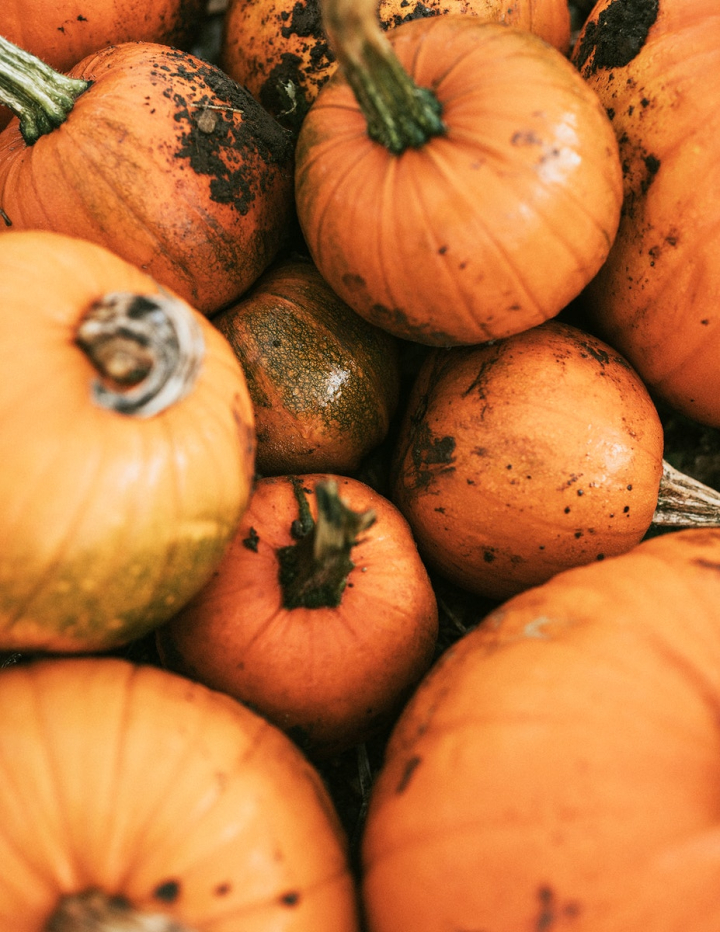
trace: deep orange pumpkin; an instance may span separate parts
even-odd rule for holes
[[[385,764],[374,787],[363,842],[365,902],[369,932],[436,932],[440,929],[482,929],[491,932],[550,929],[584,932],[635,932],[639,930],[714,932],[720,922],[717,894],[720,746],[717,710],[720,699],[720,531],[690,530],[657,537],[610,561],[570,570],[502,605],[444,655],[407,705],[386,749]]]
[[[439,621],[434,593],[406,522],[394,506],[364,483],[350,478],[315,474],[261,479],[257,482],[247,511],[225,558],[212,579],[178,615],[157,631],[160,655],[170,667],[246,702],[288,732],[316,758],[329,757],[371,736],[394,716],[432,660]]]
[[[337,68],[335,56],[329,46],[323,25],[319,0],[230,0],[223,22],[220,56],[223,69],[246,88],[284,125],[295,132],[299,129],[309,107],[322,87]],[[486,21],[495,21],[532,31],[564,53],[568,53],[570,41],[570,18],[567,0],[452,0],[426,0],[422,3],[403,0],[379,0],[378,13],[381,27],[386,30],[411,20],[435,15],[456,14],[474,15]]]
[[[28,231],[0,235],[0,463],[0,650],[98,651],[131,641],[169,617],[204,584],[223,556],[249,498],[254,466],[253,411],[243,373],[229,344],[204,317],[164,291],[148,275],[98,245],[55,233]]]
[[[246,92],[216,67],[190,54],[159,44],[139,42],[114,46],[88,57],[71,70],[71,81],[54,74],[39,78],[37,60],[6,48],[5,69],[11,65],[31,74],[30,88],[63,89],[63,107],[49,109],[32,100],[17,108],[23,119],[12,121],[0,135],[0,229],[49,229],[98,242],[149,273],[206,314],[217,310],[246,290],[269,264],[283,244],[292,210],[292,149],[286,133]]]
[[[213,323],[229,341],[243,366],[256,414],[257,449],[256,468],[261,475],[320,472],[350,473],[357,469],[363,459],[385,439],[398,402],[400,373],[398,347],[392,336],[368,324],[334,294],[312,263],[299,259],[285,259],[266,272],[242,300],[213,318]]]
[[[333,289],[364,318],[404,338],[432,345],[473,344],[519,332],[556,315],[591,279],[605,259],[617,227],[622,192],[617,143],[608,117],[594,94],[563,55],[530,33],[470,16],[446,15],[405,23],[383,34],[376,24],[374,3],[359,5],[329,1],[325,9],[327,29],[347,80],[336,73],[321,91],[302,124],[296,155],[296,202],[299,219],[314,261]]]
[[[358,928],[353,882],[348,869],[346,841],[322,780],[287,738],[261,718],[225,696],[151,666],[136,666],[117,658],[45,660],[0,671],[0,858],[0,931],[23,932],[133,929],[160,932],[249,932],[355,932]]]
[[[714,0],[603,0],[594,7],[575,48],[572,58],[609,113],[619,140],[624,174],[624,207],[618,235],[605,265],[585,295],[592,326],[630,360],[655,395],[693,420],[720,427],[720,370],[717,363],[720,348],[720,114],[716,103],[720,84],[720,9]]]

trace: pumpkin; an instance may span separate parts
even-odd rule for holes
[[[571,567],[622,553],[637,545],[652,525],[720,523],[720,494],[691,480],[663,461],[663,431],[660,417],[644,384],[626,360],[605,343],[568,323],[555,320],[488,345],[430,350],[415,380],[398,436],[394,456],[391,498],[409,521],[425,561],[447,579],[468,590],[493,599],[504,599]],[[701,507],[705,516],[692,514]]]
[[[438,611],[433,590],[405,520],[389,501],[358,480],[323,474],[262,478],[256,483],[248,509],[220,567],[198,595],[156,632],[159,655],[166,666],[245,702],[286,731],[315,759],[328,758],[373,736],[392,719],[432,661],[438,630]]]
[[[0,99],[13,107],[18,115],[0,134],[0,211],[5,223],[0,229],[47,229],[98,242],[144,270],[204,313],[211,313],[240,296],[270,263],[283,244],[292,210],[292,150],[285,132],[249,95],[218,68],[184,51],[153,43],[133,42],[110,47],[84,59],[65,76],[47,69],[35,58],[0,40],[0,75],[4,76]]]
[[[363,889],[369,932],[436,932],[440,929],[482,929],[491,932],[550,929],[596,932],[715,930],[720,920],[717,902],[719,735],[716,700],[720,692],[720,643],[717,606],[720,599],[720,530],[692,529],[663,535],[644,542],[625,555],[565,572],[497,608],[442,656],[405,708],[386,748],[385,762],[373,789],[363,841]]]
[[[619,141],[624,174],[624,205],[618,235],[604,266],[583,297],[589,325],[627,357],[657,398],[697,422],[720,427],[720,376],[716,362],[720,348],[720,263],[716,260],[720,246],[720,116],[714,103],[720,86],[720,10],[713,0],[686,3],[681,0],[605,0],[596,4],[574,48],[573,59],[589,86],[594,90],[610,114]]]
[[[447,15],[407,22],[383,34],[377,23],[374,4],[325,0],[325,24],[342,69],[323,88],[302,124],[296,152],[296,201],[298,217],[312,257],[332,289],[364,318],[401,338],[428,345],[474,344],[520,332],[556,315],[590,280],[604,261],[617,228],[622,192],[618,146],[609,120],[594,93],[560,52],[529,32],[471,16]]]
[[[263,475],[329,471],[344,474],[358,469],[364,457],[385,439],[398,402],[400,369],[398,349],[393,337],[365,322],[333,293],[312,263],[299,258],[287,258],[275,264],[238,303],[213,318],[213,322],[231,344],[244,368],[256,415],[257,449],[256,470]]]
[[[319,0],[270,0],[229,0],[221,33],[220,61],[225,71],[248,90],[287,128],[297,133],[309,107],[321,88],[337,67],[335,56],[329,46],[323,25]],[[388,29],[413,19],[450,13],[475,15],[484,20],[500,22],[533,31],[564,53],[568,53],[570,41],[570,18],[567,0],[518,0],[509,4],[500,0],[432,0],[410,3],[406,0],[379,0],[378,12],[381,28]]]
[[[0,650],[90,651],[108,649],[143,635],[178,610],[206,581],[220,561],[249,499],[254,463],[253,411],[243,372],[229,344],[205,317],[159,286],[149,276],[97,244],[45,231],[11,231],[0,236],[0,404],[2,481],[0,485]]]
[[[345,836],[320,777],[284,735],[238,702],[160,669],[108,657],[48,659],[0,671],[0,848],[3,866],[0,882],[0,931],[5,932],[82,932],[125,929],[140,932],[265,932],[270,929],[304,932],[357,932],[354,886],[348,870]]]

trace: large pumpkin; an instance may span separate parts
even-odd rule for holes
[[[598,98],[563,55],[530,32],[473,17],[449,14],[408,22],[382,33],[373,1],[327,0],[324,10],[326,28],[342,68],[322,89],[302,124],[296,154],[296,201],[299,220],[314,261],[333,289],[363,317],[401,337],[430,345],[473,344],[515,333],[555,316],[591,279],[605,259],[617,228],[622,192],[617,140]]]
[[[146,932],[357,932],[356,910],[343,833],[321,779],[288,739],[264,720],[230,698],[156,668],[108,658],[46,660],[0,671],[0,932],[91,932],[130,930]]]
[[[26,231],[0,235],[0,463],[0,650],[97,650],[130,641],[174,613],[203,584],[219,562],[247,504],[254,467],[253,411],[242,370],[226,340],[204,317],[164,291],[148,275],[98,245],[53,233]]]
[[[437,932],[441,929],[492,932],[635,932],[642,930],[713,932],[720,926],[718,899],[720,738],[717,710],[720,699],[720,531],[686,530],[648,540],[626,555],[569,571],[505,603],[445,654],[406,707],[387,747],[385,763],[373,790],[364,838],[364,896],[370,932]]]
[[[38,60],[0,40],[0,101],[10,102],[14,92],[19,120],[13,120],[0,135],[0,229],[50,229],[100,243],[141,268],[203,312],[212,313],[247,290],[274,257],[284,241],[292,208],[292,150],[285,132],[248,93],[216,67],[188,53],[155,43],[135,42],[109,47],[84,59],[66,76],[42,68]]]
[[[618,235],[605,265],[585,295],[593,327],[629,359],[654,394],[690,418],[715,427],[720,426],[720,370],[716,364],[720,349],[720,261],[720,114],[715,102],[720,88],[720,8],[715,0],[601,0],[593,9],[573,53],[573,61],[610,114],[620,146],[624,175],[624,205]]]
[[[220,62],[229,75],[242,84],[284,125],[295,132],[299,129],[310,105],[337,66],[336,58],[328,43],[323,25],[319,0],[230,0],[223,22]],[[385,30],[410,20],[448,13],[474,15],[488,21],[495,21],[530,30],[566,53],[570,43],[570,18],[567,0],[519,0],[509,3],[504,0],[414,0],[380,0],[378,10],[380,24]]]

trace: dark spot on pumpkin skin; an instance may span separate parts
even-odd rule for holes
[[[541,885],[537,892],[539,907],[534,926],[534,932],[546,932],[553,929],[565,919],[572,919],[578,916],[581,910],[580,904],[576,901],[570,900],[565,903],[559,902],[554,890],[548,885]]]
[[[404,14],[394,14],[390,17],[381,21],[382,28],[386,30],[396,27],[406,22],[419,19],[432,17],[438,15],[441,11],[436,9],[432,9],[419,2],[414,5],[412,10]],[[407,7],[410,3],[402,4]]]
[[[256,553],[258,552],[259,536],[255,528],[251,527],[248,532],[248,536],[242,540],[242,545],[246,548]]]
[[[290,176],[293,162],[293,146],[291,136],[246,90],[213,65],[191,57],[170,48],[165,57],[176,65],[173,71],[168,65],[157,66],[156,72],[167,71],[165,82],[170,82],[163,94],[175,103],[175,119],[182,128],[174,158],[187,161],[196,173],[210,178],[210,198],[217,203],[231,205],[241,215],[246,215],[258,195],[264,192],[270,178],[274,181],[277,173],[258,171],[258,164],[276,167]],[[211,132],[198,125],[198,116],[210,107],[218,117]]]
[[[407,788],[417,768],[422,761],[422,758],[416,755],[409,758],[405,765],[404,769],[395,791],[398,794],[403,793]]]
[[[636,57],[644,46],[651,28],[656,21],[659,9],[659,0],[613,0],[599,15],[596,21],[589,20],[585,25],[583,34],[574,54],[575,65],[587,76],[601,69],[612,69],[624,67]]]
[[[290,891],[280,896],[279,901],[281,905],[289,907],[295,907],[300,901],[300,893],[296,891]]]
[[[219,896],[225,896],[231,892],[232,888],[231,884],[226,882],[227,883],[222,883],[216,886],[214,890],[214,895]]]
[[[162,883],[155,888],[153,892],[153,897],[166,903],[172,903],[177,901],[180,895],[181,890],[181,886],[179,882],[175,880],[169,880]]]

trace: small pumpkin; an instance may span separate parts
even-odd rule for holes
[[[553,928],[592,932],[714,930],[720,921],[716,892],[718,858],[717,787],[720,776],[720,740],[716,701],[720,693],[720,642],[717,605],[720,598],[720,531],[693,529],[659,536],[607,561],[569,570],[501,605],[443,655],[406,706],[387,745],[384,765],[373,787],[363,841],[363,895],[369,932],[436,932],[440,929],[484,929],[500,932]]]
[[[321,88],[336,69],[337,63],[324,31],[319,0],[269,0],[230,0],[223,21],[220,55],[222,66],[229,75],[242,84],[287,128],[297,133],[309,108]],[[386,30],[411,20],[449,13],[475,15],[486,21],[495,21],[532,31],[564,53],[568,53],[570,41],[570,18],[567,0],[516,0],[512,4],[501,0],[429,0],[411,3],[406,0],[379,0],[377,10],[381,27]]]
[[[319,472],[352,473],[365,457],[385,439],[398,402],[400,374],[398,347],[392,336],[368,324],[334,294],[312,263],[296,257],[282,260],[264,274],[247,295],[213,319],[214,324],[229,341],[243,366],[255,410],[257,441],[256,468],[261,475]]]
[[[346,477],[314,474],[263,478],[256,483],[248,509],[219,569],[193,600],[156,632],[161,660],[173,669],[246,702],[287,732],[314,758],[327,758],[369,738],[392,719],[432,661],[439,628],[435,595],[405,519],[389,501],[360,481]]]
[[[720,248],[720,118],[715,102],[720,85],[720,10],[715,0],[699,0],[690,4],[680,0],[603,0],[595,5],[574,48],[573,61],[610,114],[619,142],[624,174],[624,204],[618,235],[602,269],[583,297],[589,325],[628,358],[657,398],[693,420],[715,427],[720,426],[720,374],[716,363],[720,349],[720,264],[717,259]]]
[[[573,566],[621,554],[638,544],[651,526],[720,522],[720,494],[680,474],[663,460],[664,436],[660,417],[644,384],[624,358],[602,341],[568,323],[555,320],[491,344],[429,351],[411,391],[395,447],[391,497],[410,523],[424,559],[443,576],[467,590],[495,599],[504,599]]]
[[[117,658],[64,658],[19,665],[0,671],[0,849],[3,867],[0,882],[0,931],[5,932],[82,932],[125,929],[140,932],[266,932],[269,928],[298,932],[358,932],[356,905],[343,831],[319,775],[280,731],[232,699],[152,666],[138,666]]]
[[[561,53],[530,32],[469,16],[446,15],[408,22],[382,33],[373,1],[327,0],[323,8],[326,28],[342,69],[322,89],[302,124],[296,152],[296,203],[299,220],[312,257],[333,290],[367,320],[402,338],[428,345],[474,344],[516,333],[556,315],[581,291],[603,263],[616,232],[622,195],[618,146],[609,120],[596,95]]]
[[[171,615],[202,586],[220,561],[249,498],[254,466],[253,410],[243,372],[229,344],[205,317],[160,287],[149,276],[97,244],[45,231],[14,231],[0,236],[0,404],[2,481],[0,485],[0,650],[94,651],[108,649],[141,636]]]
[[[19,115],[0,135],[0,229],[48,229],[100,243],[147,272],[206,314],[238,298],[273,260],[284,241],[292,211],[292,147],[285,132],[245,91],[215,66],[181,50],[154,43],[132,42],[110,47],[84,59],[66,77],[46,68],[38,59],[0,39],[0,98]]]

